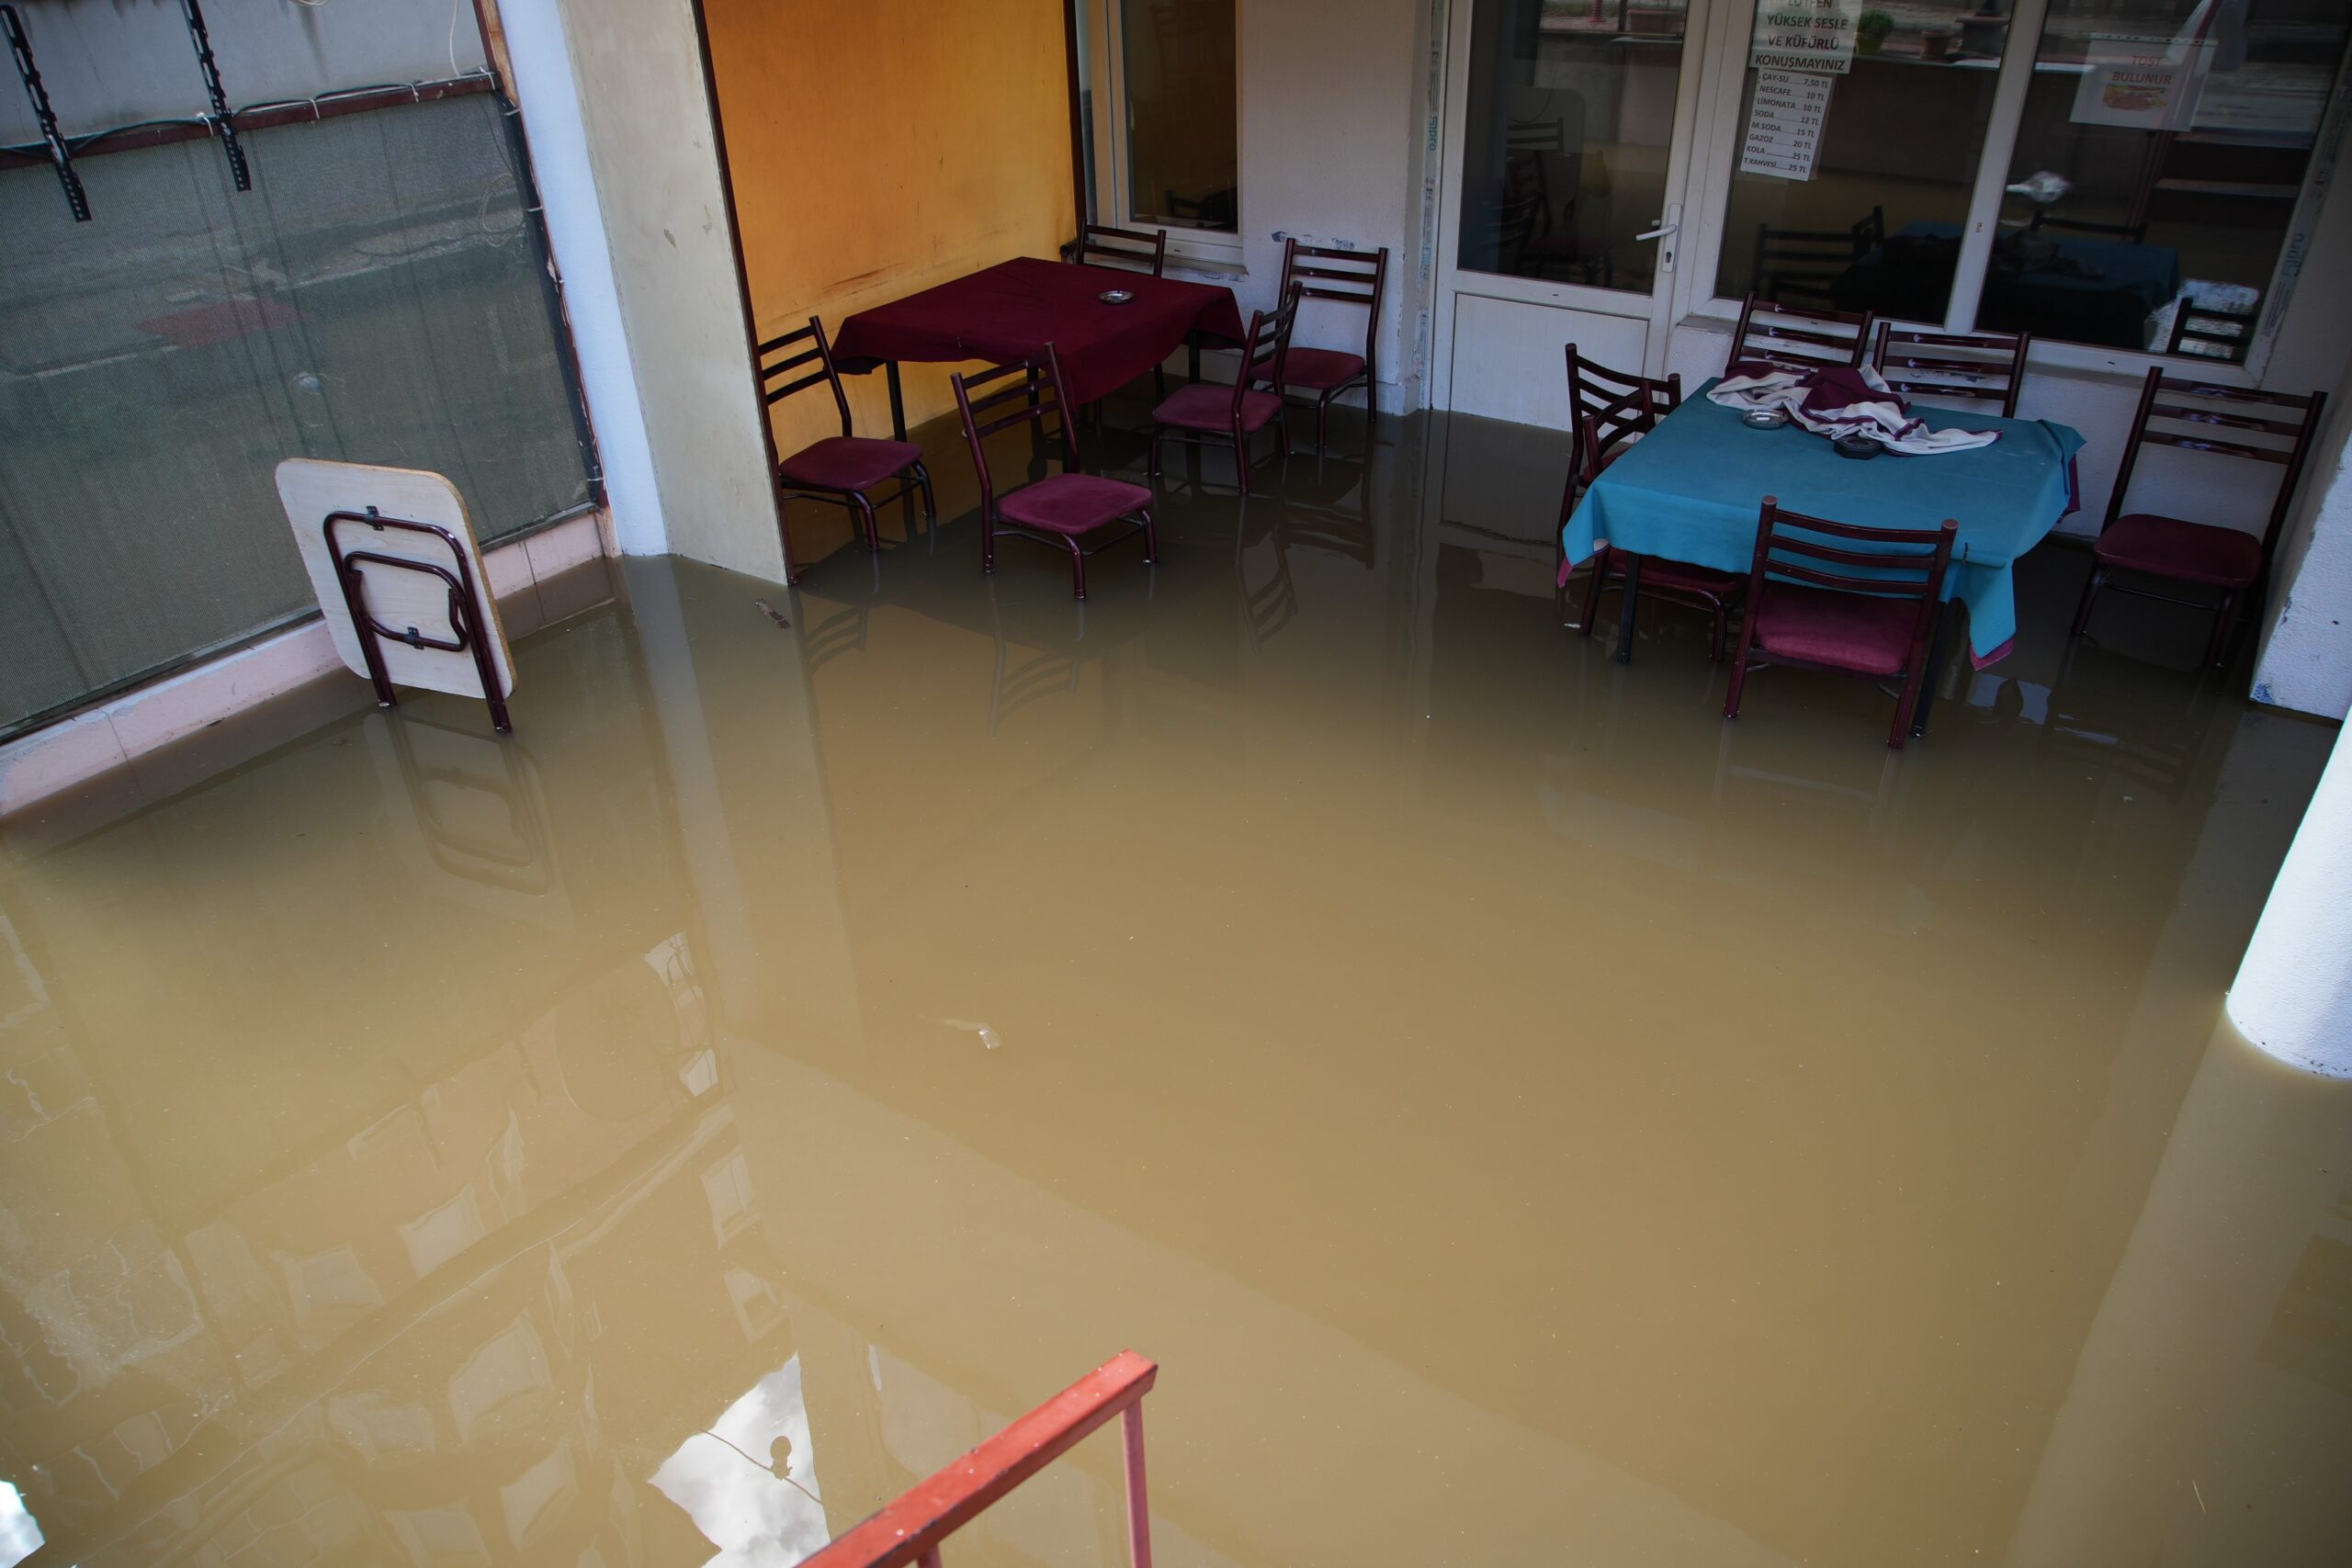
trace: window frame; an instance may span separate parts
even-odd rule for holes
[[[2282,243],[2272,266],[2245,360],[2235,366],[2199,355],[2124,350],[2036,337],[2028,362],[2037,369],[2142,376],[2156,366],[2217,384],[2259,386],[2303,269],[2302,265],[2352,130],[2352,39],[2347,39]],[[1690,274],[1691,319],[1734,322],[1743,301],[1719,295],[1716,287],[1737,154],[1736,144],[1756,0],[1717,0],[1726,23],[1707,39],[1711,84],[1703,88],[1690,210],[1698,217],[1685,256]],[[1944,319],[1937,326],[1954,332],[1973,331],[1988,262],[2051,0],[2015,0]]]
[[[1092,152],[1091,215],[1080,214],[1078,220],[1132,228],[1145,221],[1129,216],[1131,184],[1122,8],[1119,0],[1077,0],[1084,17],[1086,84],[1091,95]],[[1246,67],[1242,56],[1242,0],[1235,0],[1236,231],[1229,233],[1164,224],[1170,259],[1193,267],[1237,272],[1244,271],[1247,188],[1242,177],[1246,107],[1242,89]]]

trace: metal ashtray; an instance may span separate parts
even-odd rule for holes
[[[1855,433],[1838,437],[1833,443],[1834,449],[1839,457],[1851,459],[1863,460],[1873,458],[1886,449],[1883,442],[1870,435]]]
[[[1750,428],[1767,430],[1781,428],[1788,423],[1791,417],[1786,410],[1779,407],[1764,407],[1747,410],[1741,415],[1742,422]]]
[[[1132,291],[1119,288],[1114,288],[1103,291],[1097,297],[1101,302],[1110,305],[1123,305],[1131,301],[1135,297]]]

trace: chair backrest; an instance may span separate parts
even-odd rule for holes
[[[1661,379],[1616,371],[1582,356],[1576,344],[1566,345],[1566,365],[1569,388],[1572,446],[1570,488],[1591,481],[1612,449],[1634,436],[1655,428],[1658,419],[1680,405],[1681,390],[1679,373]]]
[[[757,353],[764,404],[771,406],[796,393],[822,382],[830,387],[837,408],[843,437],[853,434],[850,407],[820,319],[812,314],[806,326],[759,344]],[[781,378],[812,363],[819,368],[775,385]],[[770,355],[786,353],[787,356],[770,364]],[[810,345],[797,354],[786,352],[803,344]]]
[[[2216,385],[2168,375],[2159,367],[2150,370],[2111,493],[2101,531],[2120,517],[2142,447],[2161,445],[2277,464],[2284,468],[2262,537],[2266,564],[2294,493],[2320,424],[2326,400],[2323,391],[2303,395]]]
[[[1069,418],[1066,388],[1055,344],[1048,342],[1038,355],[1002,363],[975,373],[951,374],[951,383],[982,492],[983,505],[992,510],[998,502],[983,443],[988,436],[1016,424],[1034,422],[1042,438],[1047,419],[1055,422],[1067,471],[1079,472],[1080,458],[1075,423]]]
[[[1883,321],[1878,324],[1870,361],[1897,393],[1998,402],[2002,417],[2014,417],[2022,385],[2030,334],[1982,332],[1963,334],[1903,327]]]
[[[1841,231],[1800,231],[1758,224],[1751,275],[1753,294],[1767,301],[1831,305],[1833,282],[1860,258],[1885,243],[1885,223],[1883,205]]]
[[[1775,496],[1766,496],[1761,502],[1756,548],[1752,561],[1748,604],[1758,605],[1769,578],[1883,598],[1918,601],[1909,659],[1917,660],[1931,632],[1956,535],[1957,522],[1948,518],[1933,530],[1880,528],[1838,522],[1780,509]]]
[[[2037,208],[2027,224],[2029,231],[2058,230],[2114,239],[2134,244],[2144,243],[2149,223],[2144,220],[2135,223],[2116,224],[2055,216],[2046,209]]]
[[[1803,372],[1829,367],[1860,367],[1868,345],[1866,313],[1787,307],[1750,293],[1747,298],[1737,322],[1727,364],[1761,360],[1781,368]]]
[[[1373,253],[1303,244],[1294,236],[1286,240],[1279,297],[1287,298],[1295,284],[1303,299],[1323,299],[1366,308],[1365,355],[1368,379],[1374,379],[1371,374],[1389,250],[1385,246]]]
[[[1260,387],[1281,394],[1290,341],[1304,287],[1293,282],[1283,289],[1276,310],[1254,312],[1246,336],[1244,355],[1232,390],[1232,416],[1238,423],[1246,393]]]
[[[1083,265],[1099,265],[1148,273],[1155,277],[1162,276],[1166,258],[1167,234],[1166,230],[1140,231],[1089,223],[1081,225],[1076,241],[1072,243],[1073,259]]]

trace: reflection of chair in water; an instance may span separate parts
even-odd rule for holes
[[[1774,303],[1833,304],[1831,284],[1859,259],[1884,243],[1886,232],[1883,207],[1874,206],[1867,216],[1841,231],[1802,231],[1758,225],[1751,269],[1752,293],[1758,298]]]
[[[2043,756],[2064,756],[2115,786],[2133,791],[2149,790],[2170,802],[2183,802],[2203,782],[2201,793],[2210,792],[2214,769],[2231,731],[2211,724],[2211,710],[2226,700],[2220,688],[2210,682],[2184,684],[2142,664],[2072,641],[2051,690],[2039,748]]]
[[[1871,841],[1899,827],[1907,775],[1901,768],[1899,754],[1890,748],[1884,751],[1874,780],[1867,787],[1750,762],[1745,765],[1734,762],[1735,745],[1756,746],[1745,738],[1764,733],[1727,725],[1722,728],[1713,794],[1713,804],[1720,809],[1728,804],[1734,792],[1766,795],[1776,808],[1775,836],[1787,837],[1792,825],[1776,811],[1792,802],[1861,810],[1864,816],[1863,836]],[[1790,761],[1809,770],[1820,765],[1822,759],[1812,756],[1808,734],[1791,750],[1800,754]]]
[[[426,853],[439,869],[466,880],[522,893],[545,893],[554,885],[545,811],[536,773],[527,754],[519,747],[407,716],[385,727]]]
[[[842,609],[810,626],[803,638],[803,657],[805,669],[811,674],[832,659],[848,652],[865,649],[870,609],[863,604]]]
[[[1015,664],[1012,656],[1012,642],[1005,630],[994,581],[988,584],[994,651],[988,731],[994,736],[1001,721],[1023,706],[1055,694],[1073,694],[1078,691],[1081,661],[1078,657],[1046,649],[1039,650]],[[1085,605],[1079,602],[1076,637],[1082,642],[1085,629]]]
[[[1271,579],[1261,586],[1251,586],[1245,549],[1249,538],[1246,525],[1238,526],[1235,558],[1236,579],[1241,590],[1241,606],[1244,627],[1254,651],[1262,651],[1264,644],[1297,615],[1298,604],[1295,586],[1290,569],[1283,523],[1279,518],[1266,535],[1273,551],[1274,570]]]

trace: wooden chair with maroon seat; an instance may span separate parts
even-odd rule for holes
[[[1309,393],[1316,397],[1316,447],[1318,455],[1325,447],[1329,407],[1337,396],[1358,384],[1364,389],[1368,424],[1377,418],[1375,353],[1388,253],[1385,245],[1373,254],[1303,244],[1295,236],[1287,238],[1278,299],[1288,299],[1295,284],[1303,299],[1321,299],[1364,307],[1367,315],[1363,354],[1293,345],[1285,357],[1281,390]]]
[[[1679,375],[1658,379],[1616,371],[1582,356],[1575,344],[1565,348],[1570,396],[1571,463],[1558,522],[1563,532],[1584,489],[1638,437],[1681,403]],[[1641,558],[1635,593],[1708,611],[1712,621],[1712,660],[1723,660],[1729,610],[1738,598],[1746,580],[1735,574],[1652,557]],[[1622,589],[1635,558],[1629,552],[1613,549],[1603,541],[1591,558],[1577,629],[1582,636],[1591,636],[1600,593],[1607,588]],[[1622,613],[1632,616],[1635,606],[1628,604]]]
[[[1057,355],[1050,342],[1038,357],[1004,363],[973,374],[954,374],[950,379],[981,490],[983,572],[993,572],[995,536],[1002,532],[1070,552],[1075,597],[1086,599],[1086,557],[1141,533],[1147,563],[1157,559],[1157,538],[1152,515],[1153,494],[1142,486],[1084,473]],[[1033,434],[1044,441],[1048,417],[1057,424],[1065,469],[1000,494],[994,486],[985,447],[986,437],[1017,424],[1035,423]],[[1090,546],[1080,542],[1122,521],[1133,525]]]
[[[1768,663],[1849,673],[1881,682],[1898,676],[1902,681],[1889,747],[1902,750],[1928,677],[1931,637],[1958,525],[1948,518],[1935,530],[1873,528],[1782,511],[1770,495],[1763,499],[1747,592],[1749,601],[1724,710],[1725,719],[1737,718],[1749,670]]]
[[[1761,361],[1777,368],[1803,373],[1826,368],[1856,368],[1861,366],[1869,344],[1867,314],[1783,305],[1751,293],[1745,299],[1726,365]]]
[[[1175,439],[1193,444],[1231,444],[1236,453],[1238,494],[1250,496],[1250,439],[1271,423],[1277,427],[1282,457],[1291,456],[1285,402],[1281,394],[1290,338],[1302,295],[1300,284],[1292,284],[1275,312],[1253,312],[1236,379],[1230,387],[1197,382],[1181,388],[1153,410],[1154,428],[1148,449],[1148,473],[1156,480],[1160,473],[1160,443],[1173,433]]]
[[[2267,575],[2278,536],[2301,475],[2325,405],[2324,393],[2300,395],[2214,385],[2166,375],[2160,367],[2150,370],[2095,547],[2095,566],[2078,605],[2070,635],[2083,636],[2098,594],[2105,588],[2206,611],[2213,617],[2203,662],[2219,667],[2237,605]],[[2261,535],[2154,513],[2123,512],[2141,447],[2162,445],[2280,465],[2283,469]],[[2214,590],[2212,598],[2185,598],[2108,581],[2117,570]]]
[[[845,507],[858,521],[870,552],[880,548],[874,499],[867,492],[888,479],[904,476],[905,483],[879,500],[887,503],[920,488],[926,526],[936,525],[935,499],[921,446],[910,442],[854,436],[849,404],[820,319],[812,315],[806,326],[758,344],[758,356],[764,404],[771,407],[794,394],[821,383],[831,388],[842,431],[839,437],[824,437],[780,461],[775,478],[783,498],[817,500]],[[812,363],[819,368],[779,385],[770,384]],[[772,364],[768,357],[804,344],[809,346]]]
[[[1903,395],[1999,403],[2002,417],[2014,419],[2023,382],[2031,334],[1991,332],[1962,333],[1902,327],[1883,320],[1877,326],[1869,361],[1893,390]]]
[[[1168,237],[1166,230],[1142,231],[1089,223],[1081,224],[1077,238],[1064,246],[1064,256],[1081,265],[1110,266],[1146,273],[1156,277],[1163,276]]]

